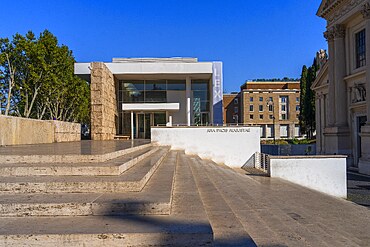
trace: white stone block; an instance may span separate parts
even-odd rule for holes
[[[276,157],[270,156],[270,176],[284,179],[297,184],[334,196],[343,198],[347,198],[347,188],[346,165],[346,156],[311,156],[303,157],[305,156],[295,157],[291,156],[285,157]]]

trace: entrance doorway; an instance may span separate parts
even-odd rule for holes
[[[136,139],[150,139],[151,137],[151,126],[164,126],[166,123],[166,113],[160,112],[158,113],[136,113],[134,117],[134,123],[136,123],[136,130],[134,134]]]
[[[361,149],[362,149],[361,138],[361,127],[362,127],[366,124],[367,120],[367,117],[365,116],[360,116],[356,117],[356,131],[357,143],[356,158],[355,163],[357,167],[358,165],[359,159],[360,159],[362,154]]]

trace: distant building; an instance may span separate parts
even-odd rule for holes
[[[316,94],[317,154],[340,154],[347,155],[347,165],[366,174],[370,174],[370,99],[369,94],[370,88],[370,1],[360,0],[353,1],[345,0],[323,0],[316,14],[325,19],[327,23],[324,35],[328,43],[328,57],[323,50],[318,53],[321,68],[312,87]]]
[[[271,81],[264,82],[260,81],[256,82],[252,81],[248,81],[241,86],[242,120],[243,124],[249,124],[260,125],[262,138],[272,138],[275,136],[276,139],[285,138],[294,138],[300,136],[299,118],[300,96],[300,82],[269,82]]]
[[[234,92],[236,93],[227,94],[223,94],[224,114],[223,118],[224,120],[224,124],[236,124],[241,123],[241,104],[240,93]]]

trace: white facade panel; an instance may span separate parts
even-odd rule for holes
[[[179,103],[179,111],[177,111],[169,113],[169,115],[171,115],[173,120],[172,124],[175,125],[179,124],[180,125],[186,125],[187,123],[186,104],[186,92],[184,91],[167,91],[167,102],[170,103]]]
[[[178,103],[128,103],[126,104],[122,104],[122,110],[125,111],[169,111],[173,110],[174,111],[178,111],[180,108],[180,104]]]
[[[114,74],[174,74],[212,74],[212,62],[200,62],[198,63],[104,63],[110,70]]]

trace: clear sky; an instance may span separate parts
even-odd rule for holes
[[[0,24],[0,37],[9,37],[17,32],[24,34],[30,29],[37,34],[47,29],[57,36],[61,44],[65,44],[72,50],[78,62],[102,61],[109,62],[114,57],[198,57],[200,61],[222,61],[224,65],[224,87],[228,92],[237,91],[246,79],[266,78],[299,77],[303,63],[310,66],[317,50],[327,47],[323,34],[326,22],[315,15],[321,1],[317,0],[162,0],[47,0],[18,0],[8,2],[3,6],[2,17]]]

